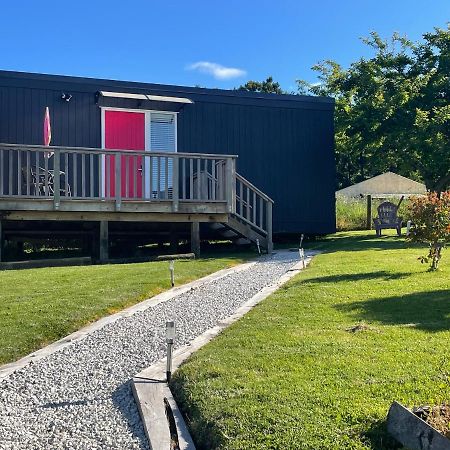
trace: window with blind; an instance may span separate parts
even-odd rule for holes
[[[150,112],[150,152],[176,152],[176,115],[172,113],[156,112]],[[173,160],[169,157],[159,157],[152,163],[152,193],[154,198],[172,198],[173,176]]]

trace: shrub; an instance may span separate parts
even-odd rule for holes
[[[426,263],[430,262],[430,270],[436,270],[442,255],[442,250],[445,245],[450,239],[450,191],[440,193],[440,197],[436,192],[429,192],[425,197],[415,197],[409,200],[409,214],[413,224],[412,231],[409,237],[411,241],[426,243],[429,245],[429,251],[427,256],[421,256],[418,258],[422,263]]]

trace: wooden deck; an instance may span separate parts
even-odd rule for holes
[[[272,200],[255,186],[236,172],[236,156],[230,155],[156,152],[141,152],[122,150],[105,150],[84,148],[54,147],[0,144],[0,238],[3,243],[2,222],[11,221],[100,221],[100,241],[104,247],[108,237],[107,222],[184,222],[192,224],[192,239],[194,249],[198,248],[198,224],[202,222],[221,223],[238,236],[254,241],[259,240],[261,246],[272,250]],[[107,257],[107,252],[103,251],[103,257]]]

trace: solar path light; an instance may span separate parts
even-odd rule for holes
[[[302,247],[302,243],[304,238],[304,234],[301,234],[301,237],[299,247],[299,255],[302,262],[303,269],[304,267],[305,269],[305,256],[304,249]]]
[[[256,241],[257,249],[260,256],[261,254],[260,243],[258,238],[257,237]]]
[[[171,281],[171,286],[174,287],[174,260],[170,260],[169,264],[169,268]]]
[[[175,325],[174,321],[166,321],[166,335],[167,351],[167,355],[166,376],[167,382],[170,382],[172,370],[172,355],[173,347],[175,336]]]

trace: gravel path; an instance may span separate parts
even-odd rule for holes
[[[241,305],[264,287],[277,279],[298,261],[298,254],[283,252],[263,259],[248,269],[208,283],[156,306],[109,324],[67,347],[19,370],[0,382],[0,449],[41,450],[62,449],[79,450],[104,449],[149,449],[131,390],[130,381],[133,375],[165,356],[165,320],[175,320],[177,329],[176,347],[186,344],[213,326],[220,320],[229,316]]]

